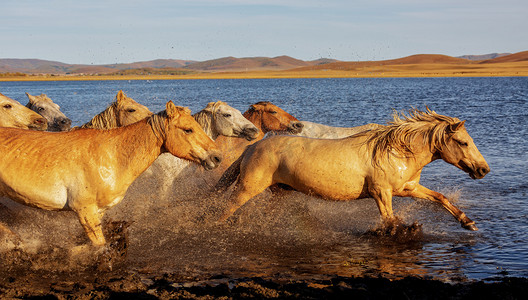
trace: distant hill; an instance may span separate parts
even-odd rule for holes
[[[525,52],[520,52],[513,54],[512,54],[505,56],[499,57],[492,59],[483,61],[480,63],[502,63],[513,62],[528,61],[528,51],[523,51]]]
[[[315,70],[327,69],[338,70],[354,70],[358,68],[371,67],[375,66],[396,65],[423,64],[464,64],[473,63],[470,60],[443,55],[433,54],[419,54],[402,58],[389,60],[373,61],[344,62],[336,62],[320,65],[299,68],[295,69],[296,71]]]
[[[82,73],[87,74],[107,74],[119,71],[133,69],[151,68],[155,69],[180,68],[184,67],[195,62],[196,61],[184,60],[162,59],[124,64],[93,65],[69,64],[59,62],[35,59],[0,59],[0,73],[5,72],[18,72],[32,74],[78,74]]]
[[[251,71],[260,70],[285,70],[305,66],[309,66],[327,63],[336,61],[337,60],[323,59],[312,61],[306,61],[300,60],[287,56],[280,56],[272,58],[264,57],[251,57],[243,58],[227,57],[190,64],[185,67],[186,69],[206,71],[242,71],[253,70]]]
[[[468,55],[461,57],[454,57],[437,54],[418,54],[396,59],[376,61],[340,61],[326,58],[310,61],[299,60],[288,56],[268,57],[247,57],[243,58],[227,57],[204,61],[179,60],[171,59],[161,59],[149,61],[119,64],[95,65],[68,64],[60,62],[35,59],[0,59],[0,73],[49,74],[63,75],[69,74],[186,74],[204,72],[235,72],[258,71],[276,71],[289,70],[296,71],[319,70],[359,70],[363,68],[397,65],[407,65],[415,68],[415,65],[431,64],[458,65],[516,62],[528,61],[528,51],[511,54]],[[491,59],[482,59],[489,56]]]
[[[490,53],[492,54],[476,55],[466,55],[460,56],[457,58],[469,59],[467,60],[477,61],[488,60],[504,56],[510,55],[512,53]]]

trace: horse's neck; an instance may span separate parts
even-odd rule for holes
[[[120,128],[116,130],[117,134],[117,150],[119,153],[117,154],[119,166],[132,172],[126,172],[131,175],[133,180],[149,167],[156,159],[161,154],[163,142],[160,138],[156,136],[150,124],[149,125],[145,119],[131,125]]]
[[[199,112],[192,116],[197,121],[204,131],[213,141],[217,139],[219,135],[217,131],[213,128],[212,123],[213,123],[212,116],[209,114]]]
[[[81,128],[105,129],[110,129],[118,127],[116,114],[114,105],[110,105],[107,109],[95,116],[87,123],[81,126]]]

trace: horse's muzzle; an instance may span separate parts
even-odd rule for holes
[[[250,141],[255,140],[259,132],[259,129],[255,127],[245,127],[242,132],[242,136],[247,140]]]
[[[305,125],[298,121],[291,121],[288,127],[288,131],[293,134],[298,134],[302,132],[304,126]]]
[[[207,158],[202,161],[202,166],[207,170],[211,170],[219,166],[222,160],[222,156],[218,153],[212,153],[214,154],[210,154]]]
[[[489,166],[484,166],[486,167],[478,167],[470,173],[470,177],[473,179],[482,179],[486,174],[490,172],[490,170]]]

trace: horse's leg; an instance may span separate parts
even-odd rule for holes
[[[425,199],[440,203],[443,207],[453,215],[461,224],[463,228],[475,231],[479,229],[475,226],[475,222],[468,218],[462,211],[452,204],[449,201],[444,195],[438,192],[429,189],[421,185],[417,185],[414,189],[407,191],[407,193],[401,196],[408,196],[418,198]]]
[[[85,231],[88,237],[94,245],[99,246],[103,246],[106,242],[103,234],[100,216],[99,217],[98,206],[93,205],[81,208],[76,211],[78,215],[79,220]]]
[[[393,214],[392,201],[392,188],[374,188],[369,190],[370,195],[374,198],[378,207],[381,216],[385,224],[389,226],[394,225],[396,220]]]
[[[257,195],[263,192],[267,188],[271,185],[271,183],[261,182],[256,183],[254,182],[250,185],[246,183],[242,182],[238,182],[235,188],[234,194],[228,204],[227,208],[222,215],[218,220],[218,222],[222,222],[226,220],[239,208],[252,198]]]

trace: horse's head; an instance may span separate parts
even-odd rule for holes
[[[34,96],[27,93],[26,94],[29,99],[29,103],[25,106],[34,111],[42,116],[47,119],[48,125],[48,131],[66,131],[70,130],[72,121],[63,114],[60,110],[60,106],[52,101],[46,94],[42,94],[39,96]]]
[[[12,127],[24,129],[42,130],[46,130],[48,125],[46,119],[40,115],[24,106],[18,102],[10,98],[0,94],[0,127]]]
[[[265,101],[251,105],[249,110],[244,113],[244,117],[245,117],[256,125],[264,134],[271,131],[288,131],[291,133],[296,134],[301,132],[304,125],[291,115],[272,103]]]
[[[167,117],[164,126],[164,146],[165,150],[178,157],[202,164],[205,169],[209,170],[217,167],[220,163],[222,159],[215,143],[210,139],[192,116],[189,109],[184,107],[176,106],[170,101],[166,105],[166,113]]]
[[[201,114],[207,114],[210,123],[209,127],[212,132],[213,139],[220,135],[231,137],[241,137],[250,141],[256,138],[259,131],[255,125],[243,116],[241,112],[238,110],[221,101],[207,103],[208,104],[205,109],[195,115],[195,119],[204,127],[205,124],[201,124],[198,115]]]
[[[145,106],[136,102],[136,101],[131,98],[126,96],[124,92],[121,89],[116,96],[116,110],[117,126],[120,127],[128,125],[134,123],[152,115],[152,112]]]
[[[445,132],[445,144],[440,151],[440,155],[443,160],[454,165],[464,171],[468,173],[471,178],[476,179],[482,179],[490,170],[490,168],[481,153],[480,153],[472,139],[467,132],[464,125],[465,121],[461,121],[447,126]]]

